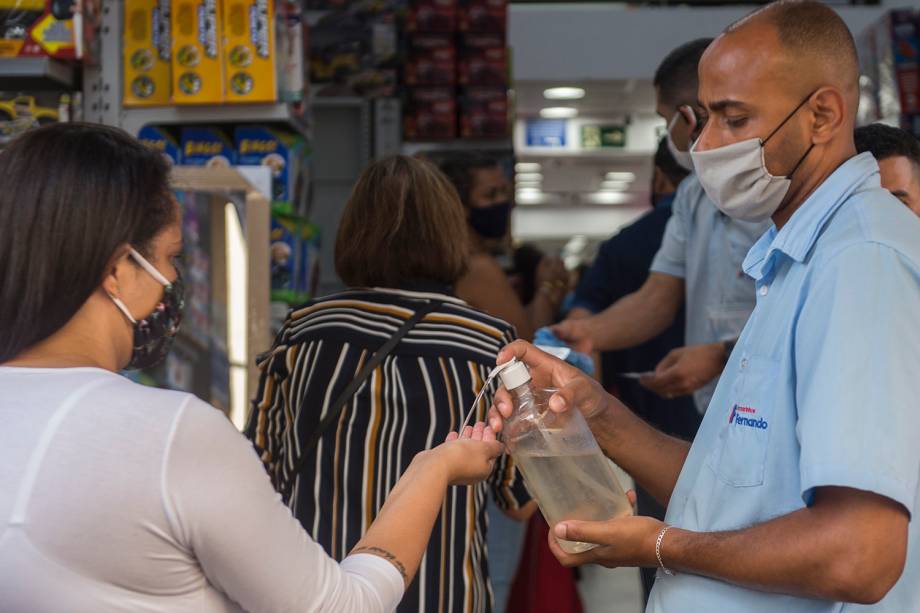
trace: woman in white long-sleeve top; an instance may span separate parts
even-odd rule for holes
[[[272,487],[251,447],[218,411],[189,395],[139,386],[116,374],[125,367],[144,367],[164,357],[181,318],[182,283],[174,263],[182,248],[178,206],[169,191],[168,168],[159,156],[118,130],[62,123],[25,134],[0,153],[0,424],[0,603],[3,611],[156,611],[209,613],[231,611],[392,611],[416,571],[448,485],[474,483],[488,476],[502,447],[482,425],[415,457],[365,536],[341,565],[328,557],[291,516]]]

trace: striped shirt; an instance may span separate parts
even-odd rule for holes
[[[351,290],[309,303],[290,313],[270,352],[260,358],[261,381],[246,433],[255,446],[279,492],[292,483],[290,499],[286,501],[307,531],[336,559],[342,560],[368,529],[394,485],[416,453],[440,444],[448,433],[458,428],[481,388],[500,348],[515,338],[511,325],[484,314],[445,292],[429,293],[377,289]],[[517,509],[531,499],[511,458],[504,454],[487,483],[449,489],[417,576],[399,607],[400,612],[475,613],[492,611],[492,596],[487,567],[485,501],[489,489],[502,508]],[[291,474],[300,456],[299,448],[317,428],[328,409],[373,353],[413,315],[415,308],[431,299],[444,304],[424,317],[374,371],[345,406],[338,420],[324,433],[299,474]],[[489,392],[478,406],[477,418],[483,420],[492,398]]]

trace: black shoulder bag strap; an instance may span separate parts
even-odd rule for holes
[[[282,494],[285,501],[289,500],[293,486],[305,465],[309,454],[318,444],[323,435],[339,417],[348,402],[382,362],[395,348],[399,343],[425,316],[441,307],[444,301],[433,300],[419,307],[411,317],[375,352],[331,406],[326,416],[322,420],[301,449],[301,453],[290,473],[290,477],[283,488]],[[302,399],[300,410],[305,410]]]

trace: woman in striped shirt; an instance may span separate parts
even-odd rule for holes
[[[253,441],[275,485],[304,527],[334,558],[343,559],[367,529],[414,454],[432,446],[459,427],[483,384],[500,348],[516,337],[511,325],[476,310],[452,295],[451,287],[464,272],[469,258],[466,219],[454,187],[431,163],[398,155],[372,164],[361,177],[344,212],[336,243],[336,271],[352,289],[307,304],[291,312],[271,351],[260,360],[261,382],[246,432]],[[407,591],[398,611],[475,613],[491,611],[492,599],[487,567],[485,503],[489,488],[500,506],[511,516],[522,520],[535,508],[511,459],[502,457],[488,483],[449,491],[415,582]],[[359,387],[314,446],[301,453],[334,402],[373,354],[420,309],[433,309],[416,324]],[[476,419],[484,419],[491,396],[489,392],[476,408]]]

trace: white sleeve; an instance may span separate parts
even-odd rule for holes
[[[386,612],[393,611],[404,593],[404,582],[397,569],[384,559],[368,554],[349,556],[341,565],[327,555],[320,545],[311,539],[272,487],[269,479],[250,444],[219,411],[191,397],[187,405],[177,418],[164,462],[162,489],[165,510],[176,538],[199,562],[208,580],[250,613],[309,611],[331,611],[347,613]]]

